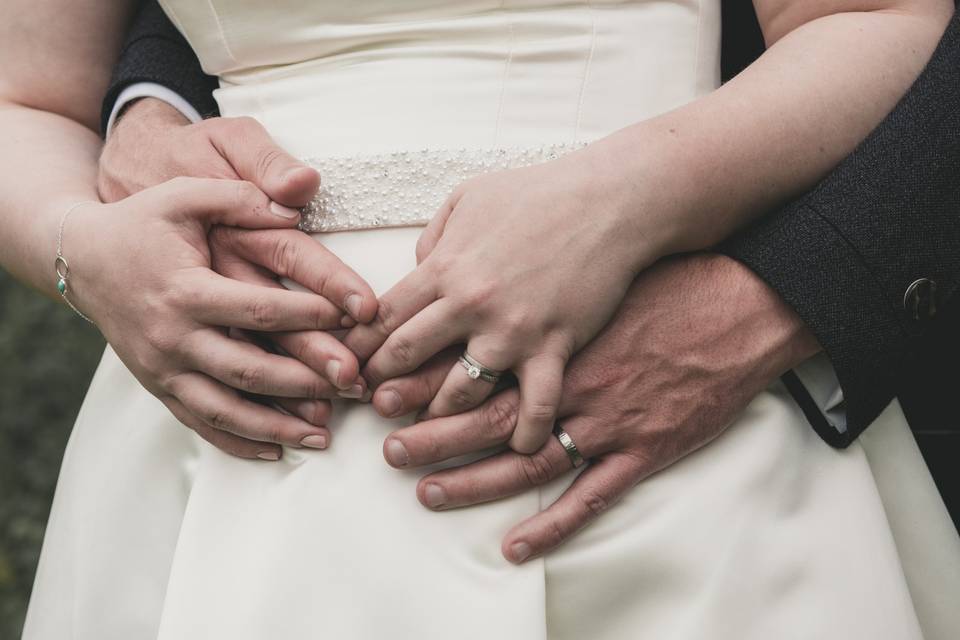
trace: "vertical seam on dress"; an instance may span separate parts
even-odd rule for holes
[[[213,0],[207,0],[207,4],[217,28],[222,41],[224,50],[231,61],[236,64],[237,60],[231,48],[226,36],[224,28],[217,11],[213,4]]]
[[[514,21],[508,20],[508,48],[501,80],[501,84],[493,139],[495,147],[499,145],[499,140],[501,125],[501,121],[505,98],[506,84],[514,53],[515,40],[514,25]],[[505,11],[506,0],[501,0],[500,10]]]
[[[592,66],[597,37],[597,23],[598,15],[597,10],[593,7],[591,2],[588,2],[588,9],[591,13],[591,26],[590,45],[586,59],[578,97],[575,124],[573,139],[573,143],[577,143],[579,138],[582,114],[583,104],[585,96],[585,89]]]
[[[703,36],[703,0],[696,0],[697,20],[694,67],[693,82],[694,80],[693,95],[694,99],[699,95],[698,91],[699,87],[701,59],[700,53]]]

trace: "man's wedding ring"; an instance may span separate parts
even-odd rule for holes
[[[563,447],[567,455],[570,459],[574,468],[578,468],[584,464],[584,459],[570,436],[558,425],[556,425],[553,432]]]
[[[480,379],[495,385],[498,383],[504,372],[489,368],[485,366],[471,356],[465,351],[459,359],[458,362],[466,371],[469,378],[473,380]]]

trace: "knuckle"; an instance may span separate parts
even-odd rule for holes
[[[557,409],[553,404],[543,403],[533,403],[527,407],[525,414],[529,420],[539,423],[548,423],[552,424],[556,419]]]
[[[544,533],[546,545],[549,549],[560,545],[564,540],[566,536],[566,533],[560,523],[555,520],[550,520],[546,528]]]
[[[494,296],[496,291],[496,284],[490,280],[481,280],[471,284],[468,290],[464,294],[463,301],[470,309],[478,309],[483,307],[490,303]]]
[[[388,348],[391,358],[404,367],[408,367],[412,365],[414,360],[414,345],[408,338],[401,336],[394,336],[391,340]]]
[[[291,351],[291,355],[298,360],[310,366],[322,363],[324,359],[324,355],[317,346],[313,340],[309,339],[309,334],[304,332],[296,332],[290,334],[291,339],[284,346]]]
[[[269,422],[263,427],[263,436],[267,441],[277,443],[283,443],[284,430],[282,425],[277,419]]]
[[[339,324],[339,313],[331,312],[330,308],[319,298],[314,298],[311,305],[310,314],[311,322],[313,327],[318,330],[325,330],[332,327],[336,328]]]
[[[152,392],[157,391],[166,392],[172,395],[176,385],[173,381],[178,375],[170,372],[170,363],[165,351],[154,348],[149,348],[135,357],[135,361],[139,369],[145,374],[145,378],[141,381],[145,387]]]
[[[327,383],[319,377],[315,377],[317,378],[306,381],[302,384],[298,394],[301,397],[313,399],[324,397],[328,390]]]
[[[198,282],[190,277],[178,276],[170,279],[166,284],[158,293],[157,303],[171,307],[178,310],[189,310],[198,298]]]
[[[531,455],[519,458],[520,462],[520,470],[525,480],[532,486],[539,486],[545,484],[554,477],[553,466],[549,459],[543,453],[536,453]]]
[[[261,199],[261,191],[252,183],[245,180],[236,181],[236,202],[239,207]]]
[[[378,306],[377,315],[375,321],[378,328],[385,333],[391,333],[395,327],[396,319],[396,310],[392,302],[385,300],[380,300]]]
[[[429,246],[432,244],[433,240],[432,234],[429,238],[426,231],[418,239],[415,249],[415,254],[418,263],[423,261],[428,255],[427,251]]]
[[[272,257],[274,270],[278,275],[289,276],[300,258],[298,245],[289,236],[277,234],[274,240],[273,253]]]
[[[237,369],[232,372],[231,377],[232,381],[241,389],[254,392],[258,392],[263,390],[266,377],[266,373],[262,367],[258,365],[244,366]]]
[[[533,323],[530,311],[519,307],[517,307],[500,317],[500,322],[506,335],[516,335],[526,333]]]
[[[166,353],[171,351],[176,345],[177,337],[160,324],[151,324],[144,329],[143,334],[144,339],[149,347],[156,353]]]
[[[255,328],[261,330],[273,330],[277,325],[279,318],[276,308],[272,303],[261,300],[254,300],[248,304],[247,314]]]
[[[507,438],[515,430],[517,419],[517,404],[513,395],[499,394],[493,401],[486,404],[480,414],[482,427],[486,429],[491,428],[500,438]]]
[[[609,501],[602,495],[598,492],[593,490],[587,490],[581,497],[581,502],[585,511],[593,516],[597,516],[603,513],[609,506]]]
[[[472,406],[476,403],[475,394],[469,389],[460,387],[456,387],[449,393],[449,400],[455,409],[464,409]]]
[[[441,441],[432,433],[423,433],[421,439],[412,442],[408,442],[409,448],[417,453],[417,457],[421,460],[436,461],[443,458],[444,448]]]
[[[443,279],[454,268],[455,262],[452,256],[449,256],[445,253],[438,250],[430,254],[424,261],[422,266],[425,270],[429,271],[430,275],[436,279]]]
[[[203,417],[205,422],[215,429],[229,431],[232,427],[234,423],[233,416],[228,412],[224,410],[212,410],[205,413]]]
[[[266,175],[270,169],[284,154],[278,149],[274,147],[268,147],[260,150],[257,155],[256,166],[256,171],[257,175],[262,176]]]

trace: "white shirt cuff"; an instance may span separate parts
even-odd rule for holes
[[[825,354],[821,353],[796,366],[793,370],[829,423],[840,433],[845,433],[847,429],[847,421],[846,410],[843,393],[832,364]]]
[[[203,118],[193,106],[177,93],[162,85],[150,82],[138,82],[130,85],[123,90],[115,101],[107,123],[106,136],[109,136],[119,114],[123,107],[136,99],[148,97],[155,98],[167,103],[178,111],[192,123],[200,122]]]

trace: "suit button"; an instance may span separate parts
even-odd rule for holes
[[[928,320],[933,318],[936,314],[936,282],[927,278],[920,278],[911,283],[904,294],[904,308],[909,318],[916,321]]]

